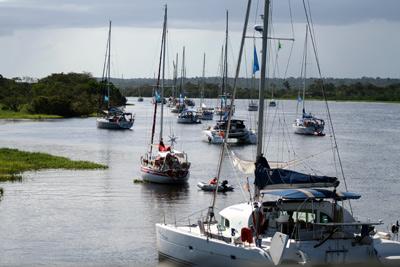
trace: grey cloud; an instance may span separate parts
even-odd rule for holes
[[[112,19],[117,26],[138,27],[159,27],[162,19],[163,5],[168,2],[170,24],[176,28],[198,28],[221,29],[224,23],[224,13],[226,9],[230,9],[230,20],[233,25],[241,25],[246,4],[246,0],[143,0],[116,0],[112,1],[98,0],[10,0],[0,2],[0,22],[5,32],[21,29],[28,29],[44,27],[49,28],[78,27],[99,27],[107,25],[107,19]],[[310,0],[314,22],[318,24],[329,24],[334,25],[355,23],[377,19],[392,21],[399,21],[400,17],[397,12],[400,8],[400,1],[394,0],[338,0],[334,1],[328,0]],[[288,22],[288,0],[273,1],[274,20],[280,22]],[[302,9],[302,0],[291,0],[295,21],[305,21]],[[253,7],[259,1],[260,5],[264,1],[260,0],[253,0]]]

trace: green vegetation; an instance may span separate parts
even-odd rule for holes
[[[75,170],[92,169],[105,169],[107,166],[86,161],[74,161],[64,157],[54,156],[48,154],[35,152],[28,152],[20,151],[16,149],[0,148],[0,182],[9,181],[16,181],[21,179],[20,174],[25,171],[31,171],[45,169],[71,169]]]
[[[0,113],[0,118],[55,118],[47,115],[54,115],[61,117],[88,116],[105,108],[107,103],[104,102],[104,96],[107,90],[105,82],[99,82],[89,74],[69,73],[67,74],[62,73],[58,74],[53,74],[45,78],[41,79],[36,83],[28,83],[20,82],[17,78],[13,79],[6,79],[0,75],[0,107],[2,111]],[[114,85],[110,83],[110,93],[111,105],[119,106],[126,104],[126,99]]]
[[[400,82],[382,85],[377,85],[370,82],[361,82],[362,80],[350,84],[344,83],[333,83],[328,80],[324,81],[325,94],[328,100],[359,101],[377,101],[400,102]],[[268,90],[274,89],[274,97],[280,99],[297,99],[299,88],[303,88],[301,84],[292,78],[274,83],[274,81],[268,83]],[[306,97],[309,99],[323,99],[322,81],[317,79],[310,79],[307,81],[309,85],[306,91]],[[148,97],[152,96],[153,86],[143,85],[138,87],[131,87],[123,90],[124,95],[129,96],[141,96]],[[255,89],[250,89],[245,86],[238,89],[236,97],[240,99],[257,98],[259,93]],[[214,98],[218,97],[220,90],[217,83],[205,83],[204,98]],[[200,89],[199,84],[187,82],[184,87],[186,97],[200,97]],[[171,88],[167,88],[165,95],[168,96],[172,94]],[[267,91],[266,98],[271,97]],[[228,88],[229,92],[233,88]]]
[[[34,119],[38,120],[43,119],[56,119],[61,118],[63,117],[58,115],[40,114],[33,114],[21,111],[19,112],[12,111],[8,110],[4,110],[0,108],[0,119]]]

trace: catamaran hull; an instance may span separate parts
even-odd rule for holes
[[[107,129],[124,130],[131,129],[133,125],[134,121],[130,121],[112,122],[108,121],[110,120],[104,119],[97,119],[96,124],[97,124],[97,128],[103,129]]]
[[[188,227],[183,228],[164,224],[156,224],[157,246],[160,255],[185,264],[204,266],[258,266],[263,267],[276,266],[273,262],[268,249],[262,249],[258,248],[253,245],[249,246],[238,245],[232,244],[229,240],[224,241],[202,235],[194,227],[191,232]],[[370,245],[364,245],[354,244],[352,239],[338,239],[334,240],[329,240],[317,247],[314,247],[321,241],[304,241],[300,242],[291,240],[290,245],[286,247],[279,266],[331,266],[371,266],[399,266],[399,257],[394,255],[399,255],[399,242],[389,241],[383,242],[383,244],[376,240]]]
[[[173,176],[167,174],[169,173],[164,172],[160,172],[150,169],[152,168],[143,167],[142,165],[141,170],[141,175],[143,180],[147,182],[162,184],[182,184],[186,183],[189,178],[189,171],[184,171],[181,175]]]
[[[242,247],[238,247],[220,240],[212,239],[208,239],[204,236],[196,235],[183,231],[170,225],[156,224],[157,246],[160,256],[162,256],[184,264],[202,266],[209,266],[213,267],[220,266],[247,266],[274,266],[269,259],[267,254],[262,250],[257,248],[249,249],[243,249]]]

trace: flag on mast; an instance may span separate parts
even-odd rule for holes
[[[253,68],[253,74],[254,74],[258,71],[260,70],[259,65],[257,54],[256,46],[254,44],[254,53]]]

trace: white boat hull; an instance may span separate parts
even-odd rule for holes
[[[301,135],[324,135],[324,134],[316,132],[314,127],[306,127],[301,125],[293,124],[293,128],[295,133]]]
[[[189,231],[185,232],[180,230],[170,225],[156,224],[157,243],[157,247],[160,255],[185,264],[192,264],[202,266],[259,266],[262,264],[265,266],[273,266],[272,261],[270,265],[266,264],[266,262],[268,255],[261,249],[254,247],[251,249],[245,249],[223,241],[214,239],[209,239],[205,236],[202,236],[198,234],[191,234]]]
[[[161,172],[150,169],[152,168],[142,166],[141,169],[141,175],[143,180],[147,182],[163,184],[182,184],[186,183],[190,176],[189,171],[186,171],[186,174],[182,176],[178,177],[171,176],[164,172]]]
[[[259,248],[253,245],[233,244],[229,239],[225,240],[219,240],[215,238],[208,238],[204,235],[200,233],[199,227],[175,227],[174,225],[156,224],[157,246],[160,255],[183,263],[204,266],[276,266],[273,262],[272,258],[271,239],[263,239],[263,249]],[[298,241],[291,239],[285,249],[279,266],[381,266],[382,262],[385,266],[399,266],[400,260],[399,254],[400,244],[399,242],[376,239],[369,245],[354,245],[353,239],[333,239],[329,240],[317,247],[314,246],[319,244],[321,240],[309,241]]]
[[[128,121],[112,122],[107,119],[102,118],[98,118],[96,122],[97,126],[97,128],[104,129],[119,129],[124,130],[131,129],[133,125],[134,121]]]

